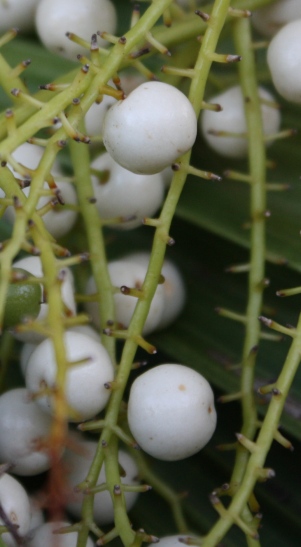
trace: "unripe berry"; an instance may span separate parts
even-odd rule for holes
[[[42,290],[40,285],[35,283],[25,282],[20,283],[16,282],[14,283],[10,283],[7,291],[4,314],[3,328],[10,328],[15,326],[20,323],[27,317],[34,319],[37,317],[40,311],[42,300]],[[26,275],[30,276],[29,272],[21,268],[14,268],[12,272],[16,275]]]
[[[74,284],[73,275],[70,269],[65,267],[59,271],[58,275],[62,278],[61,287],[61,293],[62,299],[65,305],[70,312],[70,314],[75,314],[76,310],[76,307],[74,295]],[[14,268],[21,268],[27,271],[31,274],[37,277],[43,277],[43,272],[41,260],[39,257],[29,256],[15,262],[13,265]],[[42,335],[33,331],[29,331],[31,332],[17,333],[14,336],[21,341],[33,343],[38,343],[43,339]],[[42,320],[47,316],[48,310],[48,304],[43,302],[40,307],[40,311],[36,320]]]

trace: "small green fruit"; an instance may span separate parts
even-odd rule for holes
[[[39,313],[42,300],[42,289],[40,284],[37,284],[28,282],[16,283],[10,283],[6,297],[6,303],[4,313],[3,328],[10,328],[22,322],[23,318],[27,316],[35,319]],[[31,274],[25,270],[20,268],[16,268],[12,270],[15,273],[26,274],[30,276]]]

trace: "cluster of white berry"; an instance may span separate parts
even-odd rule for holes
[[[163,204],[165,191],[164,170],[192,148],[197,134],[197,120],[191,104],[184,94],[173,86],[160,82],[140,82],[126,98],[119,101],[106,95],[100,104],[94,103],[84,118],[88,136],[100,136],[107,151],[96,156],[91,163],[91,177],[96,205],[101,219],[110,219],[112,228],[129,230],[140,226],[144,217],[152,217]],[[168,363],[157,366],[140,375],[131,386],[128,404],[128,425],[135,440],[147,454],[163,460],[177,460],[189,457],[202,449],[214,433],[216,422],[213,392],[206,379],[197,372],[181,364]],[[57,375],[57,364],[52,340],[37,332],[21,332],[14,335],[22,342],[21,363],[26,387],[5,392],[0,398],[0,461],[12,465],[12,473],[27,476],[38,474],[48,470],[52,463],[49,453],[41,448],[52,427],[53,399]],[[88,42],[98,29],[114,34],[116,27],[116,11],[110,0],[33,0],[28,3],[8,0],[0,6],[0,30],[16,25],[28,31],[34,24],[43,44],[50,50],[75,61],[77,55],[87,53],[78,40],[70,40],[70,32]],[[64,337],[68,366],[65,397],[68,405],[68,421],[77,423],[93,418],[106,408],[110,395],[109,384],[114,381],[115,371],[108,353],[101,343],[97,332],[91,326],[70,328]],[[287,100],[301,103],[301,55],[296,46],[301,30],[301,19],[289,22],[301,5],[291,0],[280,0],[254,18],[254,24],[259,31],[269,35],[282,26],[270,43],[268,51],[268,62],[276,89]],[[199,123],[203,136],[214,150],[227,157],[240,158],[247,155],[246,123],[240,87],[233,87],[210,99],[221,106],[221,112],[205,110]],[[5,544],[13,546],[30,532],[29,546],[51,546],[54,530],[69,524],[64,522],[42,524],[36,515],[24,488],[11,476],[4,473],[0,477],[0,504],[10,522],[17,525],[17,537],[12,531],[2,534]],[[126,329],[130,324],[138,298],[117,290],[124,286],[141,290],[147,270],[150,255],[136,253],[111,262],[108,266],[112,287],[117,289],[114,295],[116,322]],[[59,201],[48,196],[49,180],[44,183],[45,196],[40,197],[38,209],[45,209],[43,220],[49,233],[56,239],[70,232],[76,220],[77,188],[63,174],[59,165],[55,163],[50,174],[58,190]],[[158,285],[143,330],[143,335],[168,326],[177,318],[185,303],[185,289],[179,270],[167,259],[162,268],[164,283]],[[96,449],[96,443],[78,436],[73,439],[79,453],[67,450],[61,455],[63,464],[70,470],[68,477],[71,490],[86,477]],[[36,145],[24,143],[13,151],[8,166],[15,178],[24,182],[24,196],[31,195],[29,182],[43,155],[43,149]],[[40,259],[32,256],[15,261],[14,268],[19,274],[41,278],[28,305],[28,315],[40,321],[47,317],[48,307],[43,285],[43,271]],[[274,98],[266,89],[258,88],[261,100],[264,135],[274,135],[280,127],[280,111],[273,107]],[[60,271],[62,305],[71,317],[77,314],[73,273],[65,266]],[[94,520],[99,527],[114,521],[113,505],[108,491],[95,495]],[[126,484],[136,485],[138,472],[134,459],[120,449],[119,461],[126,474]],[[72,492],[67,509],[74,519],[81,519],[82,494]],[[99,306],[87,301],[86,308],[94,327],[100,328]],[[60,536],[60,547],[75,546],[76,532]],[[26,316],[23,305],[16,313],[17,319],[7,320],[7,326],[12,327]],[[133,506],[138,493],[125,492],[127,510]],[[86,287],[87,296],[96,293],[95,279],[91,276]],[[15,209],[10,205],[4,214],[8,222],[14,223]],[[176,537],[162,539],[162,545],[175,545]],[[178,4],[186,9],[190,2],[178,0]],[[104,47],[107,41],[98,36],[98,45]],[[98,481],[106,482],[103,470]],[[230,129],[235,136],[224,135]],[[293,11],[290,18],[288,4]],[[87,545],[94,545],[90,538]]]
[[[197,121],[193,108],[184,94],[172,86],[159,82],[140,82],[122,102],[106,95],[100,104],[93,104],[85,117],[86,131],[91,136],[101,136],[107,151],[95,157],[91,163],[91,177],[96,205],[101,219],[117,219],[110,225],[118,229],[132,229],[141,225],[143,217],[151,217],[162,206],[165,191],[164,170],[192,147],[197,133]],[[215,429],[216,417],[212,389],[200,374],[185,366],[177,364],[163,364],[141,375],[132,386],[128,407],[128,422],[134,438],[145,452],[160,459],[173,460],[185,458],[199,451],[210,439]],[[30,477],[48,470],[52,466],[51,454],[42,448],[52,429],[53,397],[58,373],[53,341],[37,331],[13,332],[23,344],[20,360],[26,387],[11,390],[0,396],[0,460],[12,466],[12,473]],[[31,18],[36,7],[36,30],[47,48],[73,60],[85,50],[65,36],[70,30],[87,41],[99,27],[113,33],[116,27],[116,11],[109,0],[90,0],[85,3],[80,0],[41,0],[23,13],[21,3],[8,2],[7,20],[2,19],[2,25],[19,26],[27,31],[32,24]],[[114,379],[115,371],[109,355],[93,327],[88,326],[67,329],[64,340],[68,364],[65,395],[69,411],[67,418],[69,422],[81,422],[93,418],[105,408],[111,394],[107,387]],[[24,488],[8,474],[0,477],[0,498],[3,509],[10,522],[16,524],[18,537],[29,537],[28,546],[52,546],[54,531],[69,524],[65,522],[43,523],[43,516],[37,519]],[[77,218],[76,187],[64,176],[57,161],[52,167],[51,176],[59,193],[59,200],[55,201],[49,191],[49,179],[44,183],[45,195],[40,198],[37,208],[43,212],[44,225],[56,240],[71,231]],[[163,266],[164,283],[158,285],[143,331],[143,335],[170,325],[183,309],[186,293],[182,278],[174,264],[167,259]],[[14,302],[18,300],[13,316],[7,320],[7,327],[12,327],[27,316],[43,322],[48,312],[47,298],[44,293],[42,264],[38,256],[17,260],[13,266],[18,275],[33,276],[42,281],[33,285],[35,291],[22,307],[23,293],[15,286]],[[78,435],[73,439],[78,451],[62,450],[62,465],[69,470],[70,500],[65,507],[73,519],[80,519],[83,494],[72,491],[86,477],[96,450],[96,443]],[[108,263],[112,287],[142,287],[149,262],[148,253],[136,253]],[[12,152],[8,166],[15,178],[23,182],[25,197],[30,196],[30,180],[43,155],[43,149],[37,145],[25,143]],[[69,316],[77,314],[73,273],[65,266],[60,271],[62,306]],[[93,517],[99,527],[114,521],[113,505],[108,490],[95,495]],[[129,326],[138,298],[119,292],[114,295],[117,323],[125,328]],[[132,456],[120,449],[118,458],[126,476],[124,480],[131,485],[137,485],[138,469]],[[100,328],[99,306],[89,301],[86,308],[95,327]],[[56,536],[59,547],[75,545],[77,533]],[[127,511],[133,506],[138,494],[134,492],[125,492]],[[18,541],[11,531],[1,536],[6,544],[14,546]],[[5,219],[12,224],[15,219],[15,208],[9,205],[5,212]],[[95,281],[92,277],[87,284],[87,294],[96,292]],[[103,469],[98,482],[106,482],[105,473]],[[100,47],[106,44],[99,38]]]

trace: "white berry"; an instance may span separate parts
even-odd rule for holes
[[[24,537],[29,530],[31,518],[31,512],[29,498],[23,486],[14,478],[8,474],[4,473],[0,475],[0,505],[2,510],[6,517],[12,524],[17,526],[17,532],[20,537]],[[1,538],[4,542],[4,544],[10,547],[16,547],[17,544],[12,535],[8,533],[1,534]],[[0,525],[6,525],[0,517]]]
[[[242,158],[246,156],[248,151],[247,137],[241,136],[234,137],[228,136],[220,136],[209,133],[212,131],[217,132],[222,131],[246,134],[247,128],[245,116],[243,95],[239,86],[235,86],[230,88],[226,91],[210,99],[210,102],[219,104],[222,108],[221,112],[216,112],[209,110],[204,110],[200,119],[200,127],[204,137],[210,147],[222,156],[236,158]],[[279,110],[266,104],[262,104],[261,109],[263,128],[264,135],[274,134],[278,131],[280,124],[280,115]],[[259,88],[259,96],[266,101],[274,101],[273,96],[263,88]]]
[[[105,407],[111,392],[105,388],[105,384],[112,381],[114,377],[114,369],[108,353],[101,343],[82,333],[67,331],[64,338],[66,348],[67,358],[70,363],[74,362],[74,366],[68,367],[66,385],[66,398],[71,410],[68,420],[75,421],[82,421],[93,417]],[[50,339],[46,339],[36,347],[29,358],[26,369],[26,384],[29,391],[35,394],[45,387],[54,388],[56,383],[57,367],[53,344]],[[53,400],[51,396],[38,397],[37,404],[46,411],[52,411],[53,405]],[[80,365],[78,361],[84,361]]]
[[[160,547],[179,547],[183,545],[184,544],[180,541],[183,537],[187,537],[188,534],[187,533],[184,535],[173,535],[162,537],[159,542]],[[189,536],[190,537],[191,537],[190,533]]]
[[[77,212],[67,207],[69,205],[77,205],[77,197],[74,187],[69,183],[63,181],[63,175],[60,168],[59,163],[55,160],[51,173],[54,177],[55,182],[61,194],[62,199],[66,205],[60,208],[54,207],[42,217],[45,225],[50,234],[56,239],[64,236],[72,229],[77,217]],[[26,173],[31,177],[31,170],[35,170],[38,166],[45,150],[40,146],[24,143],[12,152],[12,158],[22,166],[22,170],[25,171],[23,175],[13,169],[12,165],[8,163],[8,167],[13,173],[15,177],[24,180]],[[4,216],[12,225],[15,220],[16,214],[13,206],[9,206],[6,210]],[[37,209],[40,209],[50,202],[54,200],[55,196],[43,196],[38,200]],[[27,198],[30,193],[30,187],[28,186],[22,190]],[[49,190],[49,186],[46,181],[42,187]]]
[[[168,84],[153,81],[140,84],[124,101],[119,101],[110,108],[106,115],[103,126],[103,138],[105,147],[112,157],[121,165],[132,172],[147,174],[158,173],[191,148],[196,138],[197,126],[196,116],[191,104],[184,94],[176,88]]]
[[[78,449],[77,453],[66,449],[63,462],[68,470],[68,478],[69,486],[73,489],[86,478],[88,472],[96,451],[97,445],[95,441],[84,440],[76,435],[74,446]],[[96,494],[94,500],[93,517],[96,523],[101,526],[114,522],[114,510],[111,497],[109,491],[104,491]],[[121,478],[121,482],[130,485],[137,485],[138,468],[132,457],[124,451],[120,450],[118,455],[118,459],[127,476]],[[67,508],[74,518],[81,519],[81,507],[83,499],[83,494],[74,492],[71,501],[67,503]],[[137,492],[124,492],[126,506],[128,511],[132,508],[138,496]],[[105,470],[103,466],[98,479],[98,484],[103,484],[106,480]]]
[[[255,29],[265,36],[270,37],[276,34],[282,26],[301,17],[301,5],[300,0],[278,0],[272,4],[256,10],[252,14],[251,20]]]
[[[137,378],[132,385],[128,405],[128,421],[131,432],[142,449],[149,454],[159,459],[172,461],[186,458],[196,453],[205,446],[213,435],[216,425],[216,414],[212,389],[207,381],[202,375],[190,368],[179,364],[164,364],[156,367],[146,372]]]
[[[162,285],[164,293],[164,300],[165,300],[163,312],[160,322],[157,329],[162,329],[168,326],[175,321],[175,320],[181,312],[184,306],[186,298],[186,291],[184,283],[180,273],[175,264],[166,258],[163,263],[161,272],[165,280]],[[146,273],[149,262],[150,256],[147,252],[137,252],[125,256],[127,261],[131,261],[144,266]]]
[[[116,101],[113,97],[108,95],[104,95],[102,101],[99,103],[94,102],[87,112],[85,116],[85,125],[86,133],[90,136],[102,136],[102,128],[105,115],[108,110]]]
[[[34,533],[33,538],[28,542],[28,547],[76,547],[77,543],[78,533],[75,531],[68,533],[54,533],[57,531],[65,527],[69,527],[71,523],[63,521],[52,522],[46,523],[36,529]],[[86,543],[86,547],[93,547],[94,543],[89,536]]]
[[[27,366],[30,356],[36,347],[38,345],[33,343],[27,342],[28,343],[24,343],[21,349],[19,360],[20,364],[20,366],[23,376],[25,376]]]
[[[91,168],[102,171],[107,170],[109,173],[107,181],[103,183],[97,176],[93,175],[92,180],[96,202],[96,206],[101,218],[106,219],[124,219],[124,222],[113,224],[112,227],[123,229],[131,229],[142,225],[142,218],[153,216],[161,205],[164,198],[164,188],[163,179],[161,173],[146,175],[133,173],[119,165],[107,152],[97,157],[91,164]],[[130,221],[125,219],[133,217]]]
[[[111,280],[113,286],[119,288],[123,286],[139,289],[142,287],[146,272],[145,267],[139,264],[124,260],[111,261],[108,266]],[[137,303],[137,297],[119,292],[114,294],[116,321],[126,328],[128,327]],[[152,301],[148,316],[144,325],[143,334],[148,334],[156,329],[160,322],[164,308],[164,291],[161,284],[159,285]],[[98,304],[94,302],[87,302],[86,308],[94,324],[99,328],[100,326],[100,318],[98,308]],[[88,282],[86,290],[87,294],[94,294],[96,291],[96,285],[93,277],[91,277]]]
[[[267,53],[267,61],[275,87],[279,94],[287,100],[294,103],[301,104],[301,50],[300,45],[301,23],[301,19],[297,19],[284,26],[273,38],[269,45]]]
[[[36,475],[50,468],[51,461],[46,451],[41,450],[38,445],[39,439],[45,440],[50,433],[51,425],[51,419],[49,415],[41,411],[40,407],[33,401],[29,400],[29,392],[24,388],[18,388],[5,392],[0,398],[0,461],[13,464],[12,472],[21,475]]]
[[[12,28],[17,28],[24,32],[31,31],[34,27],[35,11],[38,4],[40,0],[0,0],[0,34]]]
[[[77,212],[70,208],[69,210],[68,205],[77,205],[77,197],[73,186],[68,183],[60,181],[58,176],[56,176],[55,181],[57,187],[60,191],[61,196],[65,204],[60,208],[55,206],[41,217],[48,232],[56,239],[61,238],[65,235],[70,232],[77,218]],[[9,223],[14,224],[16,216],[14,207],[10,206],[5,210],[5,217]],[[43,196],[38,200],[37,207],[37,211],[54,200],[54,196]],[[23,188],[23,192],[27,198],[30,192],[30,187]],[[45,181],[43,188],[48,190],[49,188],[48,184]]]
[[[116,28],[116,13],[115,8],[110,0],[41,0],[36,13],[36,28],[39,36],[46,48],[67,58],[75,61],[77,54],[85,54],[89,53],[81,46],[67,38],[66,33],[71,32],[90,42],[92,34],[105,31],[114,35]],[[102,47],[108,43],[99,37],[98,42]]]

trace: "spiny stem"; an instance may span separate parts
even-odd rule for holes
[[[248,130],[248,143],[250,176],[252,180],[250,187],[250,217],[254,219],[251,229],[250,269],[248,278],[249,294],[246,315],[246,328],[242,360],[243,365],[242,369],[241,386],[244,396],[242,400],[243,420],[242,433],[249,438],[253,438],[256,430],[256,422],[257,418],[253,390],[255,367],[255,359],[250,362],[249,355],[253,348],[259,346],[260,326],[257,315],[261,313],[263,296],[263,288],[262,281],[265,275],[265,217],[261,213],[266,210],[265,169],[266,161],[260,103],[259,97],[254,54],[251,48],[252,39],[249,19],[242,18],[235,21],[233,26],[234,38],[237,52],[243,56],[243,61],[239,67],[240,82],[244,99],[247,126]],[[245,451],[238,448],[237,457],[232,479],[235,484],[239,483],[243,475],[247,456]]]
[[[261,115],[260,103],[258,92],[254,54],[251,47],[252,41],[250,22],[247,18],[236,19],[233,25],[234,40],[236,45],[236,51],[243,57],[243,61],[238,67],[242,91],[244,98],[245,110],[248,132],[249,166],[252,183],[250,187],[250,215],[254,220],[251,227],[251,245],[249,279],[248,277],[249,293],[246,315],[246,327],[242,360],[241,390],[244,394],[242,401],[243,423],[241,433],[249,439],[253,439],[257,428],[256,424],[257,416],[253,391],[256,353],[253,349],[258,347],[260,336],[260,326],[257,315],[261,313],[263,294],[263,285],[265,261],[265,218],[262,212],[266,210],[265,168],[266,162]],[[232,491],[238,490],[245,475],[249,457],[249,451],[240,444],[237,449],[235,464],[231,479]],[[217,544],[222,537],[218,531],[225,519],[220,519],[211,530],[204,541],[204,546],[209,547]],[[250,525],[253,518],[246,505],[241,505],[239,514]],[[248,544],[253,547],[260,545],[258,540],[248,537]],[[233,513],[229,512],[226,520],[230,527],[235,521],[230,518]],[[252,353],[254,358],[249,359]]]
[[[262,469],[274,438],[283,411],[284,405],[292,383],[299,367],[301,352],[301,314],[298,321],[296,338],[294,338],[281,372],[277,381],[277,387],[281,395],[272,397],[272,398],[255,444],[257,448],[252,454],[248,460],[243,478],[228,508],[229,519],[219,519],[202,543],[202,547],[215,547],[222,539],[233,524],[233,516],[240,515],[243,509],[246,505],[256,483],[258,475],[258,469]]]
[[[135,452],[135,458],[139,468],[139,474],[143,480],[152,486],[152,487],[171,507],[175,522],[177,526],[178,531],[183,534],[189,531],[182,509],[181,504],[181,494],[179,495],[159,477],[152,471],[147,463],[144,458],[143,454],[140,452]]]
[[[96,290],[100,296],[99,301],[99,310],[101,321],[101,339],[103,344],[109,352],[112,362],[115,363],[115,341],[113,337],[104,336],[103,332],[109,319],[114,321],[115,315],[112,288],[107,266],[105,244],[101,228],[99,226],[99,215],[95,205],[89,200],[94,194],[90,173],[90,157],[88,148],[71,140],[70,145],[71,156],[76,183],[78,199],[85,226],[89,248],[91,266],[96,285]]]
[[[173,216],[186,179],[186,172],[181,170],[175,173],[169,192],[160,216],[160,226],[156,229],[150,262],[143,287],[147,299],[138,301],[133,317],[128,330],[130,335],[125,343],[116,380],[121,389],[112,392],[106,414],[106,422],[108,426],[103,430],[96,454],[89,472],[87,479],[89,486],[95,485],[103,460],[102,443],[109,444],[112,433],[112,427],[117,423],[119,411],[125,389],[137,348],[137,344],[134,340],[141,332],[149,311],[152,299],[156,289],[164,258],[166,246],[164,235],[168,233]],[[214,16],[208,26],[195,67],[196,73],[192,81],[189,97],[197,115],[199,112],[203,101],[205,85],[211,65],[210,53],[215,50],[219,36],[224,24],[229,4],[228,0],[216,0],[213,9]],[[116,71],[120,62],[121,46],[125,49],[134,46],[140,33],[145,34],[147,24],[151,27],[171,2],[165,1],[153,3],[141,19],[126,36],[126,42],[124,47],[117,43],[108,59],[112,71]],[[78,540],[77,547],[84,547],[88,530],[84,523],[92,519],[93,502],[88,497],[83,504],[83,525]],[[181,164],[189,165],[190,152],[181,157]],[[93,91],[97,81],[98,87],[102,81],[96,77],[92,85]],[[140,25],[139,31],[134,39],[134,31]]]

